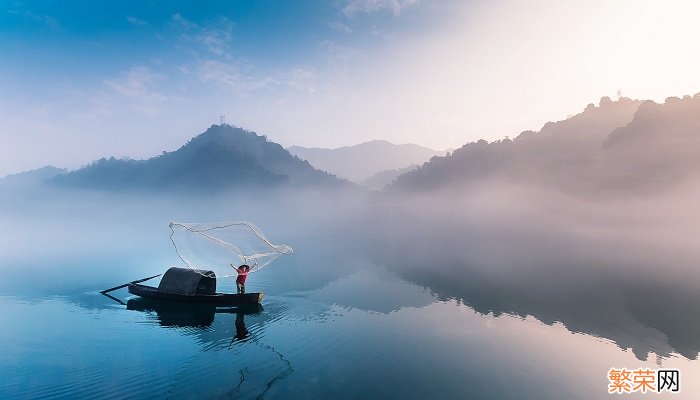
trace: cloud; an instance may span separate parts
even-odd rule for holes
[[[343,8],[343,12],[348,18],[359,13],[371,13],[387,11],[391,11],[394,16],[397,16],[401,14],[403,10],[420,2],[420,0],[352,0]]]
[[[154,90],[153,87],[157,81],[163,78],[162,75],[152,71],[149,67],[137,66],[132,68],[117,79],[104,80],[104,84],[117,94],[131,99],[133,108],[137,111],[144,114],[152,115],[158,112],[160,104],[168,100],[168,97]]]
[[[204,28],[201,33],[195,36],[195,40],[204,45],[207,50],[212,53],[219,56],[224,54],[228,51],[230,42],[233,36],[231,29]]]
[[[131,16],[127,16],[126,18],[129,23],[135,26],[148,26],[149,24],[145,21],[141,19]]]
[[[316,92],[315,81],[314,82],[315,75],[314,71],[303,68],[293,68],[283,74],[282,78],[284,83],[289,86],[298,90],[312,94]]]
[[[348,25],[342,22],[338,21],[332,21],[328,23],[328,26],[332,29],[346,33],[352,33],[353,31]]]
[[[63,28],[59,21],[53,16],[45,15],[39,15],[35,14],[30,11],[26,10],[14,10],[14,9],[7,12],[12,15],[17,15],[34,21],[44,25],[47,28],[55,32],[63,31]]]
[[[202,82],[222,85],[231,89],[241,96],[247,96],[254,92],[261,90],[273,90],[279,88],[289,88],[310,94],[317,92],[315,71],[306,68],[298,67],[268,74],[261,73],[255,66],[238,62],[232,63],[227,63],[214,60],[208,60],[201,63],[197,71],[199,78]]]
[[[325,54],[327,61],[333,66],[337,66],[346,64],[356,58],[361,53],[358,49],[354,47],[339,44],[330,40],[324,40],[320,45]]]
[[[116,92],[124,96],[133,97],[138,97],[148,92],[148,86],[156,79],[160,76],[160,75],[151,71],[149,67],[137,66],[130,69],[121,80],[106,80],[105,83]]]
[[[114,105],[110,99],[109,94],[99,90],[97,93],[92,93],[81,91],[73,91],[72,96],[82,103],[82,107],[78,108],[78,110],[70,114],[71,118],[81,121],[98,121],[106,118],[110,118],[114,116]]]
[[[198,25],[190,21],[183,17],[180,13],[176,13],[171,17],[171,21],[177,26],[178,26],[186,30],[194,29],[198,27]]]
[[[233,38],[234,23],[226,17],[221,17],[214,22],[205,26],[201,26],[184,18],[181,14],[177,13],[171,17],[174,26],[182,32],[180,36],[186,42],[195,44],[204,48],[208,52],[218,56],[223,56],[229,51],[231,42]]]
[[[198,71],[200,80],[204,82],[217,83],[228,87],[232,89],[240,95],[245,96],[256,90],[268,88],[281,83],[272,77],[259,77],[254,74],[254,66],[248,66],[238,63],[226,63],[214,60],[207,60],[200,64]]]

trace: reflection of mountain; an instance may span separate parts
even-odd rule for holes
[[[413,144],[396,145],[380,139],[368,142],[334,149],[314,148],[308,148],[297,146],[293,146],[287,149],[299,157],[308,161],[315,167],[329,172],[343,178],[359,183],[382,171],[401,169],[422,164],[432,157],[446,153]]]
[[[416,236],[414,241],[395,242],[393,251],[383,251],[382,257],[402,278],[428,288],[442,299],[457,299],[483,314],[511,314],[524,317],[530,315],[547,324],[562,322],[571,332],[580,332],[614,341],[622,349],[630,348],[639,359],[646,359],[649,351],[666,358],[675,352],[694,360],[700,351],[700,321],[692,317],[700,305],[700,293],[693,286],[671,283],[672,279],[663,279],[663,271],[657,276],[635,272],[634,266],[623,268],[587,264],[585,257],[574,256],[558,265],[533,265],[532,261],[523,259],[523,265],[509,265],[501,268],[468,261],[469,255],[479,251],[479,245],[466,249],[458,245],[452,237],[426,234]]]
[[[328,174],[313,168],[309,163],[291,155],[278,144],[268,141],[266,137],[228,125],[213,125],[205,132],[193,139],[176,151],[168,153],[146,160],[135,160],[101,159],[88,166],[64,175],[56,177],[54,181],[59,185],[113,190],[124,189],[204,189],[218,191],[245,186],[258,186],[262,187],[289,184],[296,186],[317,185],[339,185],[340,181]]]
[[[331,282],[319,289],[309,291],[306,295],[309,299],[316,300],[346,308],[355,308],[366,311],[380,313],[391,313],[406,307],[423,307],[435,301],[434,297],[429,293],[424,292],[421,288],[401,280],[381,269],[359,270],[350,275]]]
[[[426,286],[443,297],[460,299],[482,313],[531,315],[546,323],[562,322],[568,329],[612,340],[623,348],[632,348],[637,357],[645,358],[650,351],[667,358],[674,351],[694,360],[700,351],[700,322],[690,317],[700,306],[697,266],[697,192],[682,184],[700,176],[700,96],[667,99],[664,104],[623,99],[614,102],[604,98],[599,107],[589,106],[583,113],[557,123],[547,123],[539,133],[525,132],[515,139],[491,143],[481,142],[468,144],[447,157],[434,158],[419,169],[400,176],[387,192],[401,194],[380,199],[388,206],[374,217],[377,240],[387,238],[388,243],[374,245],[384,264],[393,266],[403,278]]]
[[[630,194],[661,189],[695,173],[700,163],[700,94],[693,97],[670,98],[663,104],[635,101],[623,98],[617,101],[603,98],[598,108],[590,104],[584,112],[563,121],[546,124],[540,132],[524,132],[514,139],[489,143],[482,141],[465,145],[448,156],[435,158],[419,169],[399,177],[392,189],[419,191],[485,182],[511,182],[552,187],[591,196],[600,193]]]

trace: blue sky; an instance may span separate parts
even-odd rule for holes
[[[143,158],[174,149],[226,115],[227,122],[259,132],[284,145],[335,147],[381,138],[398,143],[412,142],[439,149],[458,146],[482,138],[495,140],[581,111],[589,103],[622,90],[624,95],[657,100],[700,92],[698,30],[692,18],[699,11],[692,1],[600,1],[580,2],[563,0],[479,1],[375,0],[281,1],[0,1],[0,134],[4,145],[0,151],[0,176],[49,164],[73,169],[102,156]]]

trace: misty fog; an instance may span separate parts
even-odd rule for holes
[[[641,359],[650,351],[667,356],[674,351],[694,359],[700,349],[700,325],[687,318],[688,312],[700,306],[700,295],[695,291],[700,279],[696,264],[700,240],[696,234],[700,213],[693,206],[700,198],[696,181],[653,196],[592,200],[555,190],[496,183],[484,183],[465,189],[449,189],[419,194],[369,194],[356,190],[244,190],[239,193],[149,196],[55,189],[36,189],[31,193],[15,193],[2,199],[2,290],[31,297],[35,291],[59,295],[68,289],[99,290],[118,283],[163,272],[169,266],[180,264],[169,240],[168,221],[199,222],[245,220],[255,223],[272,242],[292,245],[295,254],[280,258],[254,278],[268,293],[317,289],[367,269],[374,274],[386,270],[424,287],[444,299],[455,298],[482,313],[531,315],[546,323],[563,322],[568,329],[611,339],[624,348],[631,347]]]
[[[643,359],[651,352],[664,357],[676,352],[694,360],[700,350],[700,323],[687,316],[700,306],[698,259],[700,255],[699,223],[700,177],[695,173],[697,129],[695,123],[700,96],[655,103],[608,99],[567,120],[546,125],[540,133],[525,133],[512,141],[470,144],[400,177],[388,189],[374,193],[352,185],[250,187],[232,185],[214,192],[198,186],[171,191],[125,191],[69,187],[4,180],[1,184],[0,215],[2,291],[31,297],[36,293],[57,295],[74,289],[94,291],[164,271],[168,266],[182,265],[170,243],[168,223],[246,220],[258,226],[273,243],[290,245],[295,251],[257,274],[254,282],[270,294],[323,288],[345,278],[365,282],[388,272],[425,288],[441,299],[456,299],[481,313],[533,316],[547,324],[561,322],[570,330],[609,339]],[[401,308],[394,297],[385,301],[389,310]],[[291,162],[312,172],[309,165],[290,158]]]
[[[656,196],[595,200],[582,199],[559,191],[493,184],[476,185],[468,190],[445,190],[417,196],[400,196],[383,200],[389,216],[382,235],[389,241],[375,243],[376,254],[403,277],[433,290],[443,298],[456,298],[484,313],[514,313],[521,316],[532,315],[546,323],[563,322],[570,330],[586,332],[616,341],[623,347],[633,347],[640,358],[653,349],[657,354],[667,354],[674,349],[688,357],[696,357],[700,347],[700,325],[686,317],[700,305],[698,260],[700,239],[697,234],[700,212],[693,206],[700,198],[696,180]],[[645,344],[650,330],[660,337],[661,343]],[[667,347],[665,335],[672,346]]]

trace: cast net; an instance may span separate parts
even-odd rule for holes
[[[251,267],[250,272],[256,272],[266,267],[281,255],[293,253],[292,248],[284,244],[278,245],[272,244],[264,235],[261,230],[251,223],[244,221],[232,221],[216,223],[192,223],[170,222],[171,233],[170,237],[178,257],[191,269],[214,271],[218,277],[228,277],[237,275],[235,268],[245,263]]]

